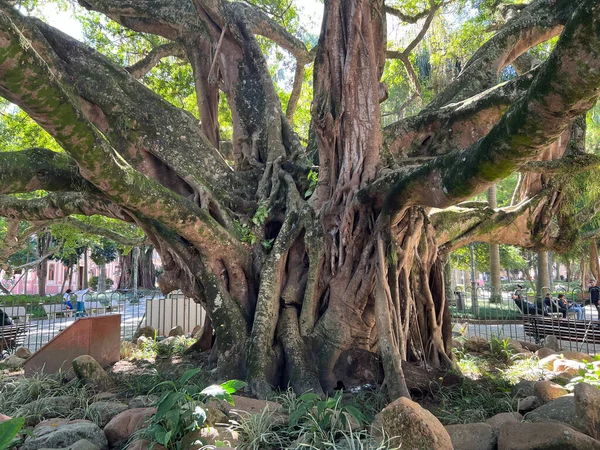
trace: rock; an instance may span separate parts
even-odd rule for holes
[[[541,404],[544,404],[551,401],[568,394],[568,391],[561,386],[553,382],[544,380],[545,381],[537,381],[534,386],[534,394],[539,400]]]
[[[139,336],[141,337],[137,338],[136,344],[138,349],[143,349],[151,340],[145,336]]]
[[[533,410],[537,408],[540,404],[539,399],[535,396],[531,396],[525,397],[525,398],[519,401],[518,408],[519,413],[523,414]]]
[[[495,415],[487,420],[486,419],[486,423],[491,427],[493,431],[497,434],[502,426],[506,423],[517,423],[523,421],[523,416],[516,412],[507,412],[505,413],[500,413]]]
[[[556,354],[551,354],[539,360],[538,365],[541,368],[549,371],[553,371],[554,365],[554,361],[559,360],[560,360],[560,355]]]
[[[91,397],[91,402],[106,401],[116,399],[117,395],[115,393],[109,392],[101,392]]]
[[[58,449],[68,448],[72,445],[83,439],[87,440],[101,450],[107,450],[108,448],[106,437],[100,428],[94,422],[77,420],[79,421],[48,423],[49,421],[40,424],[33,429],[33,434],[27,438],[20,450],[36,450],[45,448]]]
[[[123,412],[111,419],[104,429],[104,433],[108,441],[109,448],[121,447],[131,436],[131,435],[144,426],[145,422],[156,413],[156,408],[138,408],[136,409],[130,409]]]
[[[73,368],[76,375],[83,383],[90,386],[98,391],[104,391],[109,390],[114,387],[114,383],[106,372],[94,358],[88,355],[83,355],[76,358],[72,361]]]
[[[519,396],[526,397],[534,395],[534,389],[535,381],[526,380],[522,380],[513,386],[512,390],[512,394]]]
[[[129,408],[132,409],[146,408],[155,406],[160,398],[158,395],[145,395],[133,397],[129,402]]]
[[[514,339],[510,339],[508,342],[508,347],[513,350],[514,353],[521,353],[525,351],[525,349],[518,340]]]
[[[600,443],[592,438],[572,429],[561,423],[509,423],[502,426],[498,438],[498,450],[596,450],[600,449]]]
[[[206,427],[189,433],[184,436],[181,442],[181,448],[188,450],[199,450],[204,449],[208,446],[212,446],[216,445],[216,441],[220,441],[232,446],[238,445],[239,435],[236,431],[231,430],[227,427],[221,426],[215,427]]]
[[[575,361],[584,362],[582,361],[590,362],[594,360],[593,357],[588,354],[582,352],[570,351],[563,351],[562,353],[561,351],[561,356],[565,359]]]
[[[56,396],[54,397],[48,397],[39,399],[21,406],[15,414],[18,417],[26,417],[25,425],[30,426],[36,425],[41,419],[47,417],[67,417],[71,415],[74,409],[79,406],[79,399],[69,396]]]
[[[166,448],[165,447],[161,445],[156,443],[151,446],[150,445],[150,441],[144,440],[135,440],[137,441],[133,441],[129,446],[128,444],[127,450],[166,450]]]
[[[435,416],[416,403],[403,397],[396,400],[384,408],[381,413],[382,425],[383,429],[387,435],[391,437],[389,445],[414,450],[453,450],[453,446],[449,434]]]
[[[564,385],[568,383],[574,376],[568,372],[558,372],[560,373],[556,373],[553,377],[551,377],[549,381],[560,385]]]
[[[214,405],[205,405],[201,403],[199,405],[205,410],[206,414],[206,420],[207,424],[214,426],[218,424],[227,424],[229,419],[227,415]]]
[[[455,450],[495,450],[496,446],[496,436],[490,425],[486,423],[473,423],[469,424],[451,425],[445,427],[450,437]]]
[[[556,351],[560,351],[561,349],[558,339],[554,336],[550,335],[545,337],[544,342],[544,347],[546,347]]]
[[[480,336],[471,336],[465,343],[465,347],[468,350],[481,353],[490,349],[490,345],[488,341],[484,338]]]
[[[214,406],[228,415],[229,415],[231,411],[243,411],[249,414],[256,414],[260,413],[266,408],[272,412],[279,412],[282,407],[281,404],[271,401],[250,398],[237,395],[232,395],[234,406],[229,403],[217,400],[211,400],[206,403],[208,407]]]
[[[159,353],[164,352],[162,353],[168,352],[171,347],[175,344],[177,337],[173,336],[164,339],[157,342],[157,348]]]
[[[191,336],[196,339],[198,339],[199,338],[195,336],[198,335],[199,335],[200,332],[200,335],[203,329],[204,328],[200,325],[196,325],[193,329],[191,333]]]
[[[562,422],[580,431],[584,431],[582,424],[576,414],[574,396],[571,394],[559,398],[543,405],[526,414],[525,419],[532,422]]]
[[[525,349],[535,353],[536,352],[542,348],[541,346],[531,342],[520,340],[518,341],[520,344],[520,345]]]
[[[81,439],[67,448],[63,449],[39,449],[42,450],[100,450],[98,446],[91,442],[86,439]]]
[[[111,419],[119,414],[124,411],[128,409],[127,405],[119,402],[113,401],[99,401],[91,404],[88,408],[91,418],[101,427],[106,426]]]
[[[0,413],[0,423],[11,419],[11,417]]]
[[[23,359],[27,359],[32,356],[32,354],[30,350],[28,348],[24,347],[18,347],[15,352],[15,356],[16,356]]]
[[[183,329],[180,325],[176,325],[178,326],[172,328],[169,332],[168,337],[174,337],[181,336],[185,336],[185,333]]]
[[[341,353],[334,367],[334,375],[336,380],[346,389],[353,387],[363,386],[367,384],[380,384],[383,380],[383,367],[378,355],[367,350],[355,348],[351,348]]]
[[[140,336],[144,336],[149,339],[154,340],[156,336],[156,329],[151,326],[144,326],[137,330],[133,337],[133,341],[137,341],[137,340]]]
[[[538,358],[542,359],[546,357],[558,353],[554,350],[546,347],[543,347],[536,351],[535,354]]]
[[[1,361],[0,364],[0,368],[4,368],[12,370],[20,369],[24,366],[26,359],[21,358],[15,355],[12,355],[6,359]]]
[[[573,376],[578,374],[580,368],[584,368],[585,364],[581,362],[574,360],[557,359],[553,363],[553,371],[559,374],[566,373]]]
[[[600,389],[587,383],[578,383],[574,389],[575,411],[582,426],[590,436],[596,439],[600,439]]]

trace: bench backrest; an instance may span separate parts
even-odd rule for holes
[[[64,311],[65,309],[62,304],[46,304],[42,305],[46,313],[47,314],[51,314]]]
[[[0,310],[1,308],[8,316],[12,318],[19,317],[25,317],[26,315],[26,311],[25,307],[7,306],[0,306]]]

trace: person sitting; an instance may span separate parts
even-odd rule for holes
[[[13,324],[12,320],[1,308],[0,310],[0,326],[8,326]]]
[[[534,315],[538,314],[547,315],[546,311],[544,309],[540,309],[533,304],[527,301],[522,299],[518,294],[514,293],[512,297],[516,305],[523,314],[530,315]]]
[[[71,289],[67,289],[65,292],[65,294],[63,296],[63,308],[69,310],[73,310],[74,308],[72,304],[70,299],[71,295]]]
[[[578,304],[566,299],[564,294],[558,294],[558,303],[562,308],[566,308],[570,312],[576,312],[576,320],[584,320],[584,310],[582,306]]]
[[[568,311],[567,307],[566,302],[561,303],[554,301],[549,293],[546,293],[544,301],[544,306],[548,308],[551,312],[557,312],[561,314],[563,318],[566,318],[567,312]]]

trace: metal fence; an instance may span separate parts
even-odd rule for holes
[[[116,291],[101,293],[86,293],[81,299],[85,308],[83,313],[86,317],[110,314],[121,314],[121,340],[130,340],[139,328],[146,325],[152,325],[159,331],[159,335],[168,333],[170,329],[178,325],[182,326],[187,334],[197,325],[202,325],[205,317],[205,311],[191,299],[178,292],[164,296],[157,290],[140,290],[135,293],[131,291]],[[60,332],[74,323],[81,314],[77,314],[75,298],[71,299],[74,309],[66,310],[61,295],[41,298],[37,296],[22,296],[16,297],[0,296],[0,309],[12,319],[13,325],[9,327],[0,327],[0,350],[11,352],[19,345],[28,348],[31,352],[35,352]],[[14,334],[19,329],[19,336]],[[14,345],[15,338],[18,345]]]
[[[524,314],[512,299],[512,292],[503,292],[499,295],[492,296],[489,290],[480,287],[473,291],[468,288],[455,293],[449,304],[454,330],[467,336],[480,336],[489,340],[493,338],[521,340],[540,343],[549,335],[556,336],[563,350],[580,351],[592,354],[600,353],[600,323],[596,307],[590,303],[588,293],[578,288],[564,293],[566,298],[582,306],[582,319],[578,320],[574,311],[567,312],[565,316],[555,309],[545,312],[542,305],[544,296],[550,289],[542,289],[542,294],[538,295],[532,290],[522,292],[523,298],[536,307],[535,312]]]

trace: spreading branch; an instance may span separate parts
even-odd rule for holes
[[[135,247],[144,245],[148,245],[148,241],[146,237],[128,237],[107,228],[94,225],[73,217],[68,217],[62,222],[72,226],[86,233],[103,236],[113,241],[123,245]]]
[[[126,69],[134,78],[138,79],[142,78],[159,63],[162,58],[174,56],[182,59],[186,57],[185,53],[178,43],[167,43],[153,48],[146,56],[136,63],[126,68]]]

